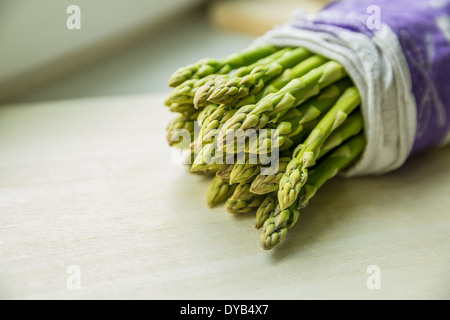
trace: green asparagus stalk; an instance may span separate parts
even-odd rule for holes
[[[199,151],[194,160],[191,166],[191,172],[195,173],[199,173],[207,171],[215,171],[217,172],[220,168],[223,163],[224,165],[223,158],[223,153],[216,153],[217,149],[215,143],[210,144],[206,145]]]
[[[231,171],[233,170],[235,164],[228,164],[224,163],[226,164],[222,164],[216,173],[216,176],[220,177],[222,180],[227,181],[229,182],[230,180]]]
[[[196,109],[194,105],[194,98],[195,94],[199,88],[209,81],[214,79],[219,75],[215,74],[212,74],[208,76],[200,79],[191,79],[186,81],[177,87],[170,93],[165,102],[169,107],[174,104],[178,104],[179,105],[183,104],[187,105],[191,105],[193,109]]]
[[[355,162],[357,158],[362,154],[366,145],[366,139],[364,133],[360,133],[346,142],[340,147],[335,150],[331,155],[322,160],[312,174],[299,196],[299,207],[302,208],[306,207],[311,199],[316,193],[318,189],[324,185],[326,181],[337,175],[341,171],[345,169]]]
[[[272,248],[279,244],[282,239],[285,238],[288,229],[295,225],[298,219],[298,210],[306,207],[317,192],[327,181],[333,178],[337,174],[351,165],[362,153],[366,145],[366,140],[364,134],[360,133],[343,144],[316,166],[309,177],[307,182],[301,189],[298,199],[289,207],[283,210],[275,210],[274,214],[268,218],[264,224],[260,240],[262,247],[267,250]]]
[[[230,183],[234,184],[237,183],[242,183],[251,182],[255,176],[259,174],[261,168],[261,164],[257,161],[253,161],[251,157],[247,156],[244,163],[235,163],[232,170],[230,174]]]
[[[198,113],[197,120],[200,127],[202,127],[204,123],[205,121],[206,123],[208,119],[219,107],[219,106],[215,104],[210,104],[204,108]]]
[[[193,140],[195,127],[195,120],[192,120],[191,117],[184,115],[180,115],[180,116],[172,120],[169,124],[166,129],[167,133],[166,138],[169,145],[170,146],[182,148],[187,148]],[[190,137],[189,141],[184,141],[184,137]]]
[[[268,175],[258,174],[252,182],[250,189],[251,193],[263,195],[278,191],[279,186],[279,182],[282,176],[286,170],[288,164],[292,158],[286,156],[279,158],[278,171],[272,174]]]
[[[364,121],[360,110],[355,110],[345,121],[345,122],[334,131],[330,135],[321,147],[319,155],[316,159],[320,159],[330,152],[330,151],[339,146],[345,141],[350,138],[358,134],[363,131]]]
[[[255,47],[250,48],[238,53],[235,53],[222,60],[219,60],[207,58],[179,69],[175,71],[169,80],[169,87],[176,87],[190,79],[199,79],[212,74],[224,74],[229,72],[234,69],[251,64],[256,61],[277,51],[277,47],[270,45],[265,45],[267,46]]]
[[[218,176],[215,176],[212,181],[210,185],[207,193],[206,200],[208,206],[213,207],[226,201],[230,197],[231,197],[233,193],[237,186],[237,184],[231,184],[227,181]]]
[[[320,90],[338,81],[346,76],[344,68],[338,63],[334,61],[330,61],[311,71],[302,77],[291,81],[277,93],[270,94],[254,105],[250,105],[240,108],[236,114],[224,124],[219,133],[218,138],[224,140],[228,130],[246,129],[253,128],[258,129],[263,127],[270,120],[276,119],[282,116],[289,110],[297,106],[309,98],[318,94]]]
[[[264,223],[275,210],[277,206],[277,198],[276,193],[270,193],[272,194],[267,194],[259,207],[256,212],[255,226],[258,230],[259,229],[264,225]]]
[[[237,103],[233,105],[227,104],[227,107],[239,108],[240,107],[249,104],[253,104],[260,100],[265,96],[271,93],[279,91],[283,87],[290,81],[307,73],[317,67],[325,63],[327,60],[321,56],[315,55],[308,58],[291,68],[286,69],[283,73],[272,80],[261,90],[256,94],[249,95],[245,96],[246,92],[244,92],[242,100],[240,95],[236,97]],[[258,64],[263,66],[271,63],[273,61],[263,61],[266,59],[262,59],[261,61],[254,65],[242,68],[231,75],[224,75],[209,81],[202,88],[202,93],[198,89],[194,102],[197,108],[206,105],[208,102],[207,98],[217,87],[224,86],[233,79],[240,78],[249,73],[254,69],[258,69]],[[281,50],[276,53],[279,56],[271,55],[277,58],[281,56],[282,51]]]
[[[227,81],[232,77],[236,76],[241,77],[245,76],[249,74],[258,66],[270,64],[277,59],[285,54],[285,53],[294,50],[290,47],[285,47],[283,48],[279,48],[274,52],[264,57],[254,61],[253,63],[244,65],[238,68],[227,74],[221,75],[218,81]]]
[[[202,144],[206,144],[210,143],[215,140],[223,123],[233,116],[237,111],[237,109],[228,109],[221,104],[209,117],[205,118],[202,122],[202,126],[200,130],[197,143]]]
[[[345,121],[347,117],[360,103],[360,96],[356,87],[349,87],[342,95],[333,107],[329,110],[310,134],[303,144],[297,156],[293,158],[287,167],[286,171],[281,179],[278,194],[278,199],[282,210],[286,209],[296,200],[301,188],[306,182],[308,178],[308,167],[312,165],[319,154],[321,146],[331,133]]]
[[[240,103],[246,104],[246,102],[253,102],[261,100],[264,96],[274,91],[278,91],[290,81],[307,73],[317,67],[324,64],[327,60],[320,56],[315,55],[301,62],[293,68],[285,70],[281,75],[272,80],[267,87],[256,96],[250,97],[252,96],[247,97],[240,101]],[[224,109],[230,109],[223,105],[222,104],[220,110],[207,120],[200,133],[200,137],[205,137],[205,141],[211,141],[211,136],[217,136],[219,127],[222,127],[224,123],[228,120],[229,116],[238,111],[234,110],[227,112],[228,117],[224,117],[225,111]]]
[[[168,107],[169,107],[169,111],[176,113],[186,114],[187,113],[191,114],[192,113],[196,113],[197,111],[198,110],[194,108],[193,104],[189,103],[184,103],[186,104],[180,103],[167,103]]]
[[[291,68],[285,69],[283,73],[271,80],[261,91],[257,93],[255,97],[255,101],[259,101],[264,97],[271,93],[275,93],[282,89],[286,85],[292,80],[303,76],[309,72],[322,65],[329,60],[319,55],[312,55]]]
[[[277,131],[277,139],[272,139],[276,143],[276,147],[281,148],[285,143],[289,142],[291,144],[286,147],[289,148],[293,143],[302,139],[304,135],[298,135],[303,131],[309,132],[307,131],[317,124],[317,120],[321,118],[325,112],[329,110],[346,89],[352,85],[351,81],[347,78],[345,78],[336,83],[328,86],[318,95],[306,101],[296,108],[291,109],[278,119],[275,119],[271,124],[276,124],[278,120]],[[267,152],[271,151],[264,148],[260,151],[260,146],[272,147],[270,141],[262,141],[261,137],[268,140],[268,137],[258,135],[257,139],[252,141],[248,152],[253,153]],[[294,141],[290,142],[289,137],[297,137]],[[307,127],[305,131],[304,126]]]
[[[324,143],[319,156],[318,159],[320,159],[330,151],[339,146],[345,141],[355,135],[361,132],[363,127],[363,119],[360,111],[358,110],[350,115],[348,119],[330,135]],[[250,190],[252,193],[259,194],[268,194],[277,191],[279,188],[279,183],[286,170],[288,164],[292,158],[291,156],[284,156],[279,159],[279,167],[276,173],[269,175],[258,174],[252,183]],[[300,151],[297,149],[292,152],[294,157]]]
[[[284,72],[283,71],[294,66],[312,55],[312,53],[303,48],[295,48],[269,64],[261,65],[253,69],[251,73],[243,77],[233,77],[229,79],[225,78],[226,81],[217,81],[213,84],[210,82],[204,85],[196,94],[194,101],[194,105],[200,105],[206,101],[221,104],[233,105],[238,103],[241,99],[247,96],[256,94],[263,89],[267,83]]]
[[[244,155],[242,153],[238,154],[233,154],[224,152],[218,148],[216,142],[212,142],[203,146],[197,153],[193,162],[191,166],[191,173],[213,172],[217,173],[223,164],[232,164],[236,163],[237,159],[241,159]]]
[[[267,154],[271,152],[276,149],[280,151],[286,151],[292,148],[300,143],[313,129],[317,125],[318,121],[317,120],[313,120],[304,124],[303,123],[301,130],[291,133],[294,135],[288,134],[283,134],[285,128],[281,128],[286,124],[281,122],[277,129],[272,130],[274,131],[269,131],[264,135],[258,135],[256,140],[252,140],[253,143],[245,151],[252,154]]]
[[[250,187],[250,183],[241,183],[238,184],[231,197],[226,201],[225,206],[226,211],[230,213],[235,214],[246,213],[255,211],[261,204],[264,198],[264,196],[257,195],[250,193],[249,189]]]
[[[271,215],[266,219],[263,225],[263,229],[260,235],[260,243],[263,249],[268,250],[273,248],[281,242],[286,236],[289,228],[291,228],[297,222],[299,215],[299,209],[297,203],[295,203],[284,210],[278,205]]]
[[[272,54],[259,60],[252,64],[243,66],[234,71],[227,74],[222,74],[203,83],[200,89],[196,91],[194,98],[194,104],[195,108],[199,108],[209,103],[207,99],[211,94],[217,87],[222,86],[233,79],[240,78],[250,74],[254,70],[271,64],[279,58],[293,50],[294,49],[289,47],[280,49]],[[245,96],[246,92],[242,90],[242,97]]]
[[[274,152],[282,152],[287,151],[295,146],[302,141],[302,140],[314,127],[317,123],[317,121],[312,121],[305,124],[302,131],[293,136],[280,135],[278,130],[269,126],[262,130],[254,131],[246,131],[243,135],[238,131],[236,136],[228,135],[224,145],[221,140],[217,141],[219,150],[231,154],[238,154],[245,153],[257,158],[263,156],[269,156]],[[217,137],[217,130],[214,136]]]
[[[222,63],[215,59],[209,58],[202,59],[194,64],[189,65],[176,70],[169,80],[169,86],[174,88],[184,84],[188,81],[197,80],[201,79],[209,75],[214,74],[223,74],[227,73],[231,71],[231,67]]]

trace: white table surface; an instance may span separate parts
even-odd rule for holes
[[[399,170],[381,177],[335,178],[321,189],[282,244],[270,252],[260,247],[252,213],[238,216],[227,214],[222,206],[210,210],[205,203],[205,195],[210,179],[190,174],[187,167],[174,164],[171,160],[171,150],[165,142],[165,127],[172,115],[161,105],[165,95],[131,96],[48,102],[0,107],[0,298],[6,299],[450,299],[450,199],[450,148],[434,150],[411,159]],[[368,268],[373,265],[380,269],[380,289],[367,288]],[[74,277],[73,270],[78,270],[79,289],[67,282]]]

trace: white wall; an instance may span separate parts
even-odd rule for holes
[[[141,30],[148,30],[161,27],[161,23],[194,6],[198,5],[202,0],[84,0],[0,0],[0,98],[25,90],[27,86],[31,86],[81,63],[112,49],[114,43],[126,42],[127,38],[137,34]],[[81,10],[81,30],[68,30],[66,22],[70,15],[66,12],[69,5],[78,5]]]

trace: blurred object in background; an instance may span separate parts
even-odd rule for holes
[[[170,23],[188,10],[200,5],[204,0],[130,0],[126,1],[112,0],[41,0],[37,1],[21,0],[1,0],[0,5],[0,101],[11,99],[37,86],[44,84],[80,67],[100,60],[108,54],[138,41],[150,32],[161,30],[164,23]],[[80,29],[70,30],[67,23],[75,12],[69,9],[73,4],[79,7]]]
[[[287,22],[290,18],[294,10],[298,8],[302,9],[307,12],[313,13],[318,11],[330,1],[328,0],[223,0],[213,3],[210,7],[210,19],[214,25],[221,28],[248,33],[257,36],[261,35],[273,28],[275,25]]]

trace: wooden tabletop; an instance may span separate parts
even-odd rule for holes
[[[223,207],[209,209],[204,201],[210,178],[189,174],[188,167],[172,162],[172,151],[165,142],[165,126],[173,116],[163,106],[164,95],[99,98],[0,107],[0,298],[6,299],[450,299],[450,148],[437,149],[412,158],[400,170],[380,177],[334,178],[323,187],[305,210],[282,244],[268,252],[260,247],[253,213],[236,216],[226,213]]]

